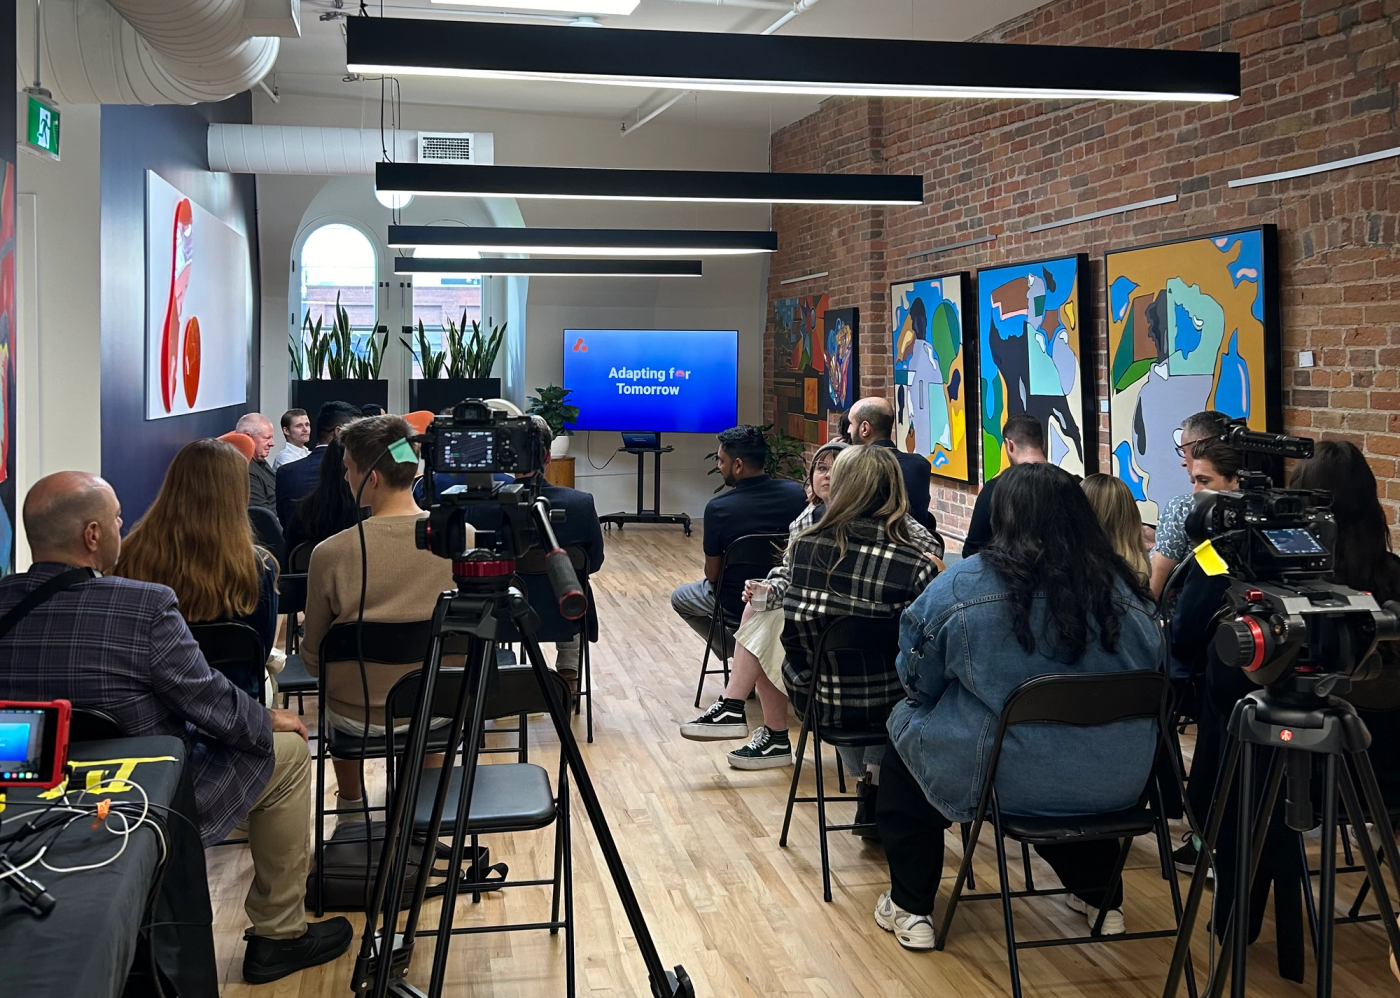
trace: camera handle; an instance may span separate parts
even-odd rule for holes
[[[1230,953],[1231,998],[1245,998],[1250,891],[1260,863],[1285,771],[1297,768],[1306,756],[1324,754],[1322,850],[1315,944],[1317,998],[1331,998],[1332,976],[1338,792],[1352,828],[1363,830],[1356,839],[1392,949],[1400,953],[1400,932],[1374,847],[1364,830],[1367,811],[1381,833],[1381,847],[1395,884],[1400,889],[1400,853],[1368,755],[1369,733],[1351,706],[1342,700],[1318,701],[1313,709],[1275,702],[1266,688],[1240,699],[1231,714],[1227,746],[1162,997],[1176,998],[1205,890],[1208,865],[1218,842],[1233,782],[1239,779],[1239,803],[1236,809],[1236,859],[1234,901],[1221,941],[1221,953]],[[1251,814],[1246,810],[1254,798],[1255,752],[1262,747],[1273,752],[1259,808]],[[1223,959],[1214,968],[1205,993],[1210,998],[1223,996],[1226,964]],[[1307,898],[1313,888],[1304,871]]]

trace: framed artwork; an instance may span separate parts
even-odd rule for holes
[[[979,270],[977,276],[982,470],[984,483],[1008,466],[1001,428],[1011,415],[1030,414],[1044,426],[1047,460],[1080,477],[1098,471],[1093,356],[1092,324],[1087,308],[1088,257],[1081,254]]]
[[[825,397],[823,401],[829,411],[844,411],[854,404],[858,394],[859,380],[858,368],[859,364],[858,342],[859,311],[856,307],[836,310],[828,309],[824,314],[824,370],[820,380]]]
[[[927,456],[933,474],[964,483],[975,480],[976,426],[969,427],[969,416],[976,418],[976,334],[971,323],[972,284],[969,273],[961,272],[890,285],[896,420],[896,446],[903,451]]]
[[[1108,335],[1107,351],[1112,471],[1132,489],[1145,522],[1157,523],[1159,508],[1169,499],[1186,491],[1188,484],[1176,451],[1182,419],[1208,408],[1246,419],[1253,429],[1281,431],[1281,351],[1276,230],[1272,225],[1255,228],[1107,253],[1105,259]]]
[[[775,300],[774,372],[773,387],[775,399],[775,429],[807,443],[821,444],[827,441],[828,394],[826,387],[825,319],[829,300],[826,294]]]

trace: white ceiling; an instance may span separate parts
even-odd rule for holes
[[[1040,6],[1046,0],[821,0],[812,9],[788,21],[778,33],[842,37],[874,37],[934,40],[964,40]],[[675,91],[587,84],[482,81],[407,76],[401,80],[401,99],[406,103],[596,117],[631,122],[675,96]],[[353,11],[355,0],[337,9],[334,0],[301,0],[303,38],[283,40],[272,81],[282,93],[379,99],[379,81],[345,82],[346,66],[342,21],[319,21],[320,15],[338,9]],[[606,27],[757,33],[774,23],[790,6],[774,0],[643,0],[632,15],[596,18]],[[687,95],[661,116],[666,123],[765,129],[779,129],[815,110],[818,102],[808,97],[705,93]],[[507,15],[435,4],[428,0],[386,0],[381,10],[385,16],[550,24],[567,23],[572,17]],[[371,14],[380,14],[380,5],[370,3]]]

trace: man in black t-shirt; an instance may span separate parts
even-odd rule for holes
[[[1045,462],[1045,431],[1039,420],[1027,413],[1010,416],[1002,428],[1009,465]],[[994,489],[998,479],[994,477],[986,482],[978,494],[962,550],[963,557],[967,559],[992,540],[991,513]]]
[[[703,638],[708,637],[723,556],[732,542],[748,534],[787,533],[790,524],[808,504],[802,483],[770,477],[764,472],[768,448],[759,428],[742,424],[719,434],[717,465],[724,482],[731,489],[711,499],[704,512],[703,547],[705,558],[705,579],[682,585],[673,591],[671,601],[674,610]],[[716,654],[726,659],[743,610],[742,595],[744,581],[732,572],[719,591],[719,602],[724,611],[726,624],[723,647],[711,646]]]

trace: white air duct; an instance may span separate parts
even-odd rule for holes
[[[426,135],[440,143],[444,137],[469,140],[460,144],[470,147],[470,164],[489,165],[493,162],[493,133],[422,133],[414,131],[366,129],[322,127],[225,124],[209,125],[208,143],[209,170],[216,172],[297,175],[374,175],[376,163],[385,160],[386,147],[393,162],[419,162],[420,139]]]
[[[188,104],[222,100],[255,86],[273,68],[279,49],[279,37],[251,37],[244,24],[246,0],[83,0],[44,0],[42,7],[41,79],[59,102],[78,104]],[[22,87],[34,79],[34,18],[21,13],[17,18],[19,71]]]

